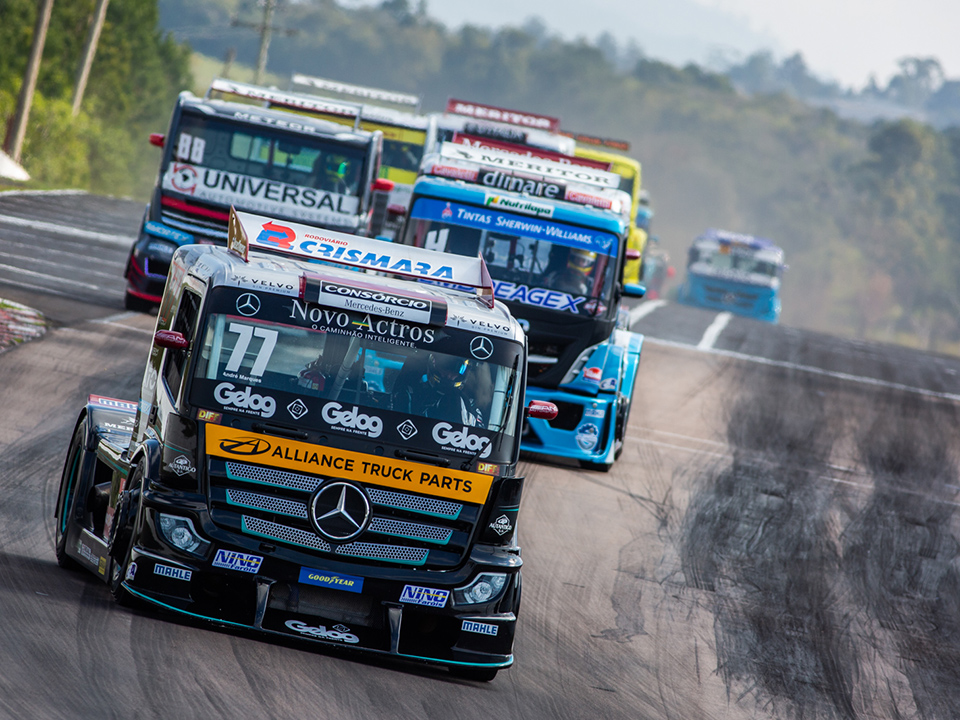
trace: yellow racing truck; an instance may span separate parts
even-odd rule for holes
[[[627,260],[624,267],[623,282],[628,283],[639,283],[642,276],[643,253],[645,253],[649,220],[652,215],[647,201],[647,196],[641,189],[641,166],[638,161],[623,154],[629,150],[630,146],[628,142],[581,134],[570,133],[576,142],[575,156],[608,164],[611,171],[621,176],[620,189],[626,192],[631,198],[630,220],[627,247],[640,253],[640,259]]]

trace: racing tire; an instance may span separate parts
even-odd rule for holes
[[[627,403],[622,402],[618,405],[617,414],[615,421],[615,432],[614,436],[615,448],[615,452],[614,456],[615,460],[619,459],[622,454],[625,443],[625,434],[632,405],[632,401],[625,402]]]
[[[124,303],[124,307],[130,311],[150,314],[154,312],[155,305],[156,304],[133,295],[129,290],[125,292]]]
[[[79,569],[80,565],[67,555],[66,549],[69,527],[72,521],[71,516],[75,500],[75,494],[85,449],[84,445],[87,429],[87,422],[85,418],[78,426],[71,440],[63,470],[58,495],[58,512],[55,517],[55,553],[58,565],[62,568],[69,569]]]
[[[138,465],[131,476],[129,486],[123,495],[115,515],[115,523],[110,546],[111,563],[109,578],[109,587],[115,601],[123,607],[135,607],[138,603],[135,597],[122,586],[126,577],[136,536],[136,528],[138,519],[139,491],[143,475],[142,466]]]
[[[498,673],[499,668],[468,666],[450,666],[449,670],[451,675],[456,678],[481,682],[489,682],[495,679]]]

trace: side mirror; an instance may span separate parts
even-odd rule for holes
[[[628,297],[642,298],[646,293],[646,289],[645,285],[638,283],[626,283],[623,287],[623,294]]]
[[[371,189],[376,192],[378,191],[383,192],[390,192],[394,190],[395,186],[395,182],[385,178],[377,178],[371,186]]]
[[[161,133],[151,133],[149,136],[149,140],[150,144],[159,147],[164,147],[165,141],[165,135]]]
[[[625,252],[625,257],[627,261],[641,260],[643,254],[638,250],[634,248],[627,248]]]
[[[158,347],[169,349],[182,350],[188,348],[189,343],[182,333],[169,330],[160,330],[155,333],[154,342]]]
[[[552,420],[556,418],[558,414],[558,409],[556,405],[550,402],[534,400],[531,400],[526,409],[526,413],[527,417],[546,420]]]

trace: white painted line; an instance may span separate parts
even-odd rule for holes
[[[658,308],[667,304],[666,299],[654,299],[640,304],[636,306],[629,311],[629,328],[641,319],[651,313]]]
[[[83,230],[69,226],[0,214],[0,224],[4,224],[30,228],[40,231],[97,241],[118,246],[129,247],[135,238],[131,236],[95,232]]]
[[[111,326],[134,332],[153,336],[154,332],[146,329],[134,327],[130,325],[122,323],[103,320],[96,321],[93,321],[99,324]]]
[[[701,350],[711,350],[719,336],[725,328],[732,318],[732,314],[728,312],[721,312],[715,318],[711,324],[706,330],[697,346]]]
[[[49,280],[56,285],[63,284],[67,284],[81,287],[100,292],[108,290],[107,288],[63,277],[54,276],[48,273],[43,273],[0,263],[0,270],[9,270],[19,274],[41,278]],[[9,281],[4,278],[0,278],[0,282],[14,282]]]
[[[73,273],[77,271],[77,265],[68,263],[47,260],[30,255],[19,255],[0,251],[0,259],[29,262],[39,265],[47,266],[55,269],[66,268],[68,272]],[[95,270],[86,270],[86,274],[115,280],[119,275],[115,272],[106,272]],[[79,254],[62,251],[57,251],[57,256],[63,256],[76,258],[85,260],[89,260],[89,254],[84,256]],[[51,271],[50,275],[52,278],[55,274]]]
[[[91,321],[95,323],[114,324],[120,321],[134,317],[138,317],[140,313],[129,311],[125,311],[107,317]]]
[[[718,350],[713,348],[703,348],[684,343],[653,338],[647,336],[644,343],[679,349],[703,352],[729,358],[770,366],[777,367],[874,386],[903,391],[923,396],[960,402],[960,394],[943,393],[867,377],[825,370],[817,367],[801,365],[784,361],[778,361],[731,351]]]
[[[7,196],[19,196],[40,195],[63,196],[87,194],[86,191],[80,190],[60,189],[62,190],[12,190],[0,191],[0,197]]]

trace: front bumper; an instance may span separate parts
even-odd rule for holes
[[[550,421],[528,417],[521,442],[521,450],[581,461],[604,464],[613,464],[615,457],[615,426],[618,407],[618,397],[616,393],[601,393],[596,396],[587,396],[558,389],[541,388],[527,385],[525,403],[534,400],[551,402],[557,405],[559,412],[557,417]]]
[[[123,586],[136,597],[163,608],[218,624],[428,663],[503,669],[513,664],[513,645],[520,594],[520,560],[518,556],[477,546],[464,567],[441,572],[338,562],[293,548],[264,542],[214,526],[205,513],[161,506],[154,498],[144,515]],[[212,543],[202,557],[193,557],[168,545],[157,528],[157,512],[190,516],[193,526]],[[481,572],[506,573],[505,590],[486,604],[455,605],[454,589],[465,586]],[[405,591],[406,587],[427,588],[430,592]]]

